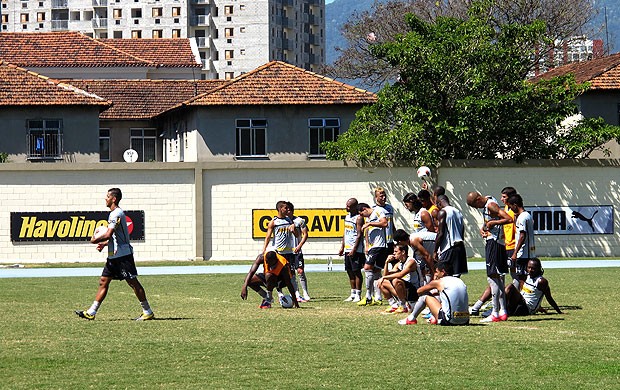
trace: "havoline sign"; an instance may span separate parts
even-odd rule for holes
[[[74,212],[10,212],[11,241],[15,242],[34,241],[89,241],[97,226],[107,226],[108,211],[78,211]],[[131,240],[144,240],[144,211],[125,211]]]

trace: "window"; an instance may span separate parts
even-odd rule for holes
[[[228,80],[233,79],[234,77],[234,72],[225,72],[225,79]]]
[[[246,31],[246,27],[240,27],[240,31],[241,33],[245,33]]]
[[[181,30],[179,29],[173,29],[172,32],[172,38],[180,38],[181,36]]]
[[[113,9],[113,18],[116,19],[122,19],[122,9]]]
[[[80,11],[72,11],[70,14],[70,20],[75,21],[79,21],[80,19]]]
[[[180,16],[181,14],[181,7],[172,7],[172,15],[173,17]]]
[[[110,129],[99,129],[99,141],[100,157],[100,161],[111,161],[110,154]]]
[[[234,57],[234,50],[225,50],[225,59],[233,59]]]
[[[21,14],[20,17],[21,23],[27,23],[29,20],[29,14],[25,13],[26,14]]]
[[[267,119],[238,119],[236,122],[236,156],[241,157],[262,157],[266,156],[266,141]]]
[[[142,16],[142,9],[140,8],[135,8],[131,9],[131,17],[134,18],[141,18]]]
[[[62,120],[58,119],[41,119],[37,120],[27,120],[27,141],[28,159],[60,159],[62,154]]]
[[[113,34],[113,38],[118,39],[124,38],[123,37],[123,32],[121,31],[114,31]]]
[[[308,120],[309,128],[309,156],[325,156],[325,151],[321,148],[320,144],[325,141],[335,141],[339,135],[340,129],[340,120],[337,118],[330,118],[326,119],[318,118],[311,118]]]
[[[157,7],[159,8],[153,8],[152,11],[152,17],[156,18],[158,17],[162,17],[163,15],[163,8]]]
[[[156,139],[157,129],[139,129],[133,128],[129,131],[131,135],[130,140],[130,147],[138,152],[138,161],[144,162],[157,161],[156,145],[157,137]]]
[[[234,28],[225,28],[225,36],[226,38],[230,38],[234,36]]]
[[[140,38],[142,37],[141,30],[132,30],[131,33],[132,38]]]
[[[163,36],[163,30],[153,30],[152,33],[152,38],[162,38]]]
[[[38,12],[37,15],[37,20],[38,22],[42,22],[45,21],[45,12]]]
[[[232,15],[233,13],[233,7],[232,5],[228,5],[224,7],[224,11],[225,15]]]
[[[7,24],[8,22],[8,15],[6,14],[2,14],[1,17],[1,23],[3,24]]]

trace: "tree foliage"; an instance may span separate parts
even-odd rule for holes
[[[468,10],[472,5],[472,0],[390,0],[375,2],[371,10],[354,14],[350,21],[343,26],[342,33],[347,43],[347,47],[335,48],[341,54],[332,66],[328,66],[320,72],[339,79],[360,80],[362,84],[372,89],[383,86],[386,82],[395,80],[400,71],[382,59],[373,55],[371,48],[372,44],[393,41],[397,35],[408,32],[408,26],[403,16],[408,13],[416,14],[424,22],[432,22],[441,17],[466,18]],[[538,20],[545,22],[545,35],[548,39],[547,45],[532,56],[530,65],[534,66],[547,51],[554,49],[552,43],[558,40],[565,40],[576,35],[587,34],[587,26],[596,14],[591,0],[493,0],[488,6],[489,24],[500,28],[504,25],[517,24],[528,24]],[[369,40],[369,33],[374,39]]]
[[[362,108],[347,132],[341,135],[337,141],[323,144],[328,159],[353,160],[364,163],[407,161],[416,164],[432,164],[444,159],[525,159],[574,157],[592,150],[611,138],[619,136],[618,128],[592,120],[583,120],[572,130],[558,131],[562,120],[578,112],[574,100],[588,88],[588,84],[577,84],[571,75],[533,83],[524,80],[535,48],[548,42],[545,24],[541,22],[505,24],[500,27],[493,23],[493,13],[487,2],[475,2],[468,8],[468,17],[462,18],[440,16],[430,22],[410,13],[406,17],[408,33],[396,36],[393,41],[369,45],[373,56],[400,70],[400,80],[379,91],[377,104]]]

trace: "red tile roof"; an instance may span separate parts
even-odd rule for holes
[[[376,95],[372,93],[314,73],[283,62],[273,61],[250,72],[246,73],[211,91],[188,101],[183,104],[204,106],[211,105],[265,105],[358,104],[370,104],[376,102]]]
[[[94,94],[86,92],[71,85],[60,82],[5,62],[0,60],[0,106],[38,106],[42,105],[46,106],[59,105],[96,105],[105,108],[112,103]]]
[[[612,55],[581,62],[576,62],[553,69],[533,79],[533,80],[546,79],[571,73],[575,76],[576,81],[580,83],[591,82],[591,90],[600,89],[620,89],[620,53]]]
[[[66,82],[84,90],[102,97],[113,102],[113,107],[100,114],[100,119],[149,119],[184,101],[188,100],[197,95],[204,93],[227,82],[223,80],[199,80],[195,81],[185,80],[84,80],[71,79]]]
[[[99,39],[97,40],[134,56],[151,62],[159,66],[170,67],[194,67],[201,68],[202,66],[192,51],[189,39]]]
[[[0,33],[0,59],[15,65],[25,67],[150,67],[159,66],[192,67],[200,67],[193,55],[190,59],[191,48],[188,39],[164,40],[148,39],[141,43],[118,43],[119,39],[97,40],[78,32],[64,31],[62,32],[16,33]],[[135,52],[139,48],[143,49],[148,53],[141,57]],[[154,57],[153,53],[159,50],[161,54],[157,61],[151,61]],[[127,41],[140,41],[129,38]],[[173,43],[169,41],[179,41]]]

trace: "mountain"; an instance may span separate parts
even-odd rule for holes
[[[339,54],[336,50],[336,47],[345,47],[347,43],[342,36],[340,31],[343,25],[356,13],[362,12],[371,8],[376,0],[334,0],[326,5],[326,60],[328,64],[332,63],[338,58]],[[620,2],[617,0],[593,0],[594,6],[598,10],[598,14],[593,20],[589,27],[592,32],[589,37],[603,39],[606,43],[608,38],[609,53],[615,53],[620,51]],[[605,28],[605,7],[607,16],[607,28]],[[380,2],[387,2],[387,0],[377,0]]]

